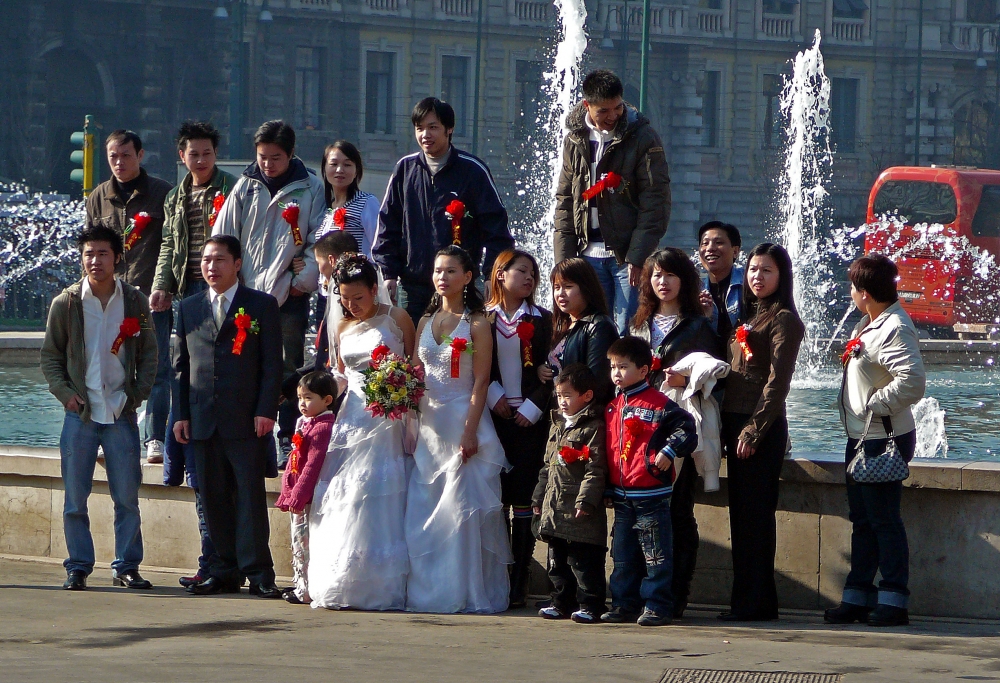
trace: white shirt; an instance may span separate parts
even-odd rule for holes
[[[500,305],[489,309],[497,315],[497,328],[495,354],[496,354],[502,382],[492,382],[488,388],[487,403],[492,410],[501,397],[506,397],[509,405],[533,424],[541,418],[543,412],[529,400],[523,398],[521,384],[523,371],[520,339],[516,332],[517,325],[522,317],[533,315],[540,318],[540,312],[525,301],[511,317],[507,316]]]
[[[81,291],[81,299],[84,317],[84,336],[87,361],[86,385],[92,420],[100,424],[113,424],[120,415],[127,400],[124,390],[125,382],[125,370],[121,357],[110,352],[124,319],[124,307],[123,292],[120,281],[115,276],[115,289],[106,306],[102,306],[101,301],[91,290],[88,279],[84,279]]]
[[[583,117],[589,130],[589,139],[596,144],[596,149],[590,166],[591,184],[598,182],[597,167],[608,145],[614,139],[614,131],[604,131],[591,122],[589,112]],[[607,249],[604,242],[590,242],[582,255],[594,258],[607,258],[615,255]],[[590,212],[590,218],[594,229],[599,228],[598,210],[595,205]]]
[[[225,310],[227,314],[231,307],[237,290],[239,286],[239,281],[237,280],[236,284],[221,294],[217,293],[214,289],[209,288],[210,301],[213,318],[214,319],[217,308],[217,302],[219,297],[224,295],[226,298]]]

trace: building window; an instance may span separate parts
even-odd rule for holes
[[[720,71],[706,71],[698,92],[702,100],[701,114],[702,118],[702,139],[701,143],[703,147],[714,148],[719,146],[720,77]]]
[[[764,13],[771,14],[775,14],[790,15],[794,13],[799,4],[798,0],[762,0],[762,8]]]
[[[831,128],[830,140],[837,152],[856,152],[858,90],[859,84],[858,79],[846,78],[833,78],[831,92],[831,114],[830,118]]]
[[[780,100],[783,82],[780,76],[773,74],[764,74],[762,93],[764,99],[765,109],[763,132],[764,148],[772,148],[779,147],[783,140],[783,119],[780,104]]]
[[[996,147],[996,143],[990,144],[995,137],[994,117],[990,114],[996,109],[994,103],[989,101],[972,101],[958,108],[954,114],[954,164],[990,168],[991,156],[991,147]]]
[[[542,95],[543,78],[542,78],[543,66],[541,62],[524,60],[517,60],[515,66],[515,95],[516,109],[514,121],[519,130],[533,129],[538,126],[539,100]]]
[[[864,0],[833,0],[833,9],[832,13],[834,18],[844,18],[863,19],[868,7]]]
[[[296,52],[295,79],[295,123],[296,127],[307,129],[316,129],[320,127],[320,116],[321,48],[297,47]]]
[[[366,58],[365,128],[367,133],[386,134],[393,134],[394,104],[394,75],[395,53],[389,52],[367,51]]]
[[[992,24],[996,23],[996,0],[967,0],[966,9],[966,20],[973,23]]]
[[[455,136],[463,137],[467,134],[468,104],[468,80],[470,57],[452,56],[442,56],[441,99],[452,106],[456,114]]]

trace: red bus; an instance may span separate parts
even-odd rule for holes
[[[898,290],[902,304],[915,323],[939,334],[979,335],[995,333],[998,327],[1000,289],[974,270],[975,261],[966,243],[994,255],[1000,255],[1000,171],[960,167],[892,167],[884,171],[873,184],[868,201],[865,252],[885,253],[895,259],[900,272]],[[903,226],[881,223],[884,216],[897,215]],[[927,229],[924,225],[939,225],[944,227]]]

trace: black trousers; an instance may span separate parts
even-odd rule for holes
[[[265,483],[265,439],[271,437],[244,439],[222,439],[217,431],[210,439],[194,441],[197,473],[209,534],[216,548],[209,571],[212,576],[229,583],[242,583],[242,578],[247,577],[251,584],[273,584],[275,576],[269,545],[269,527]]]
[[[745,616],[776,617],[778,606],[774,576],[774,559],[776,547],[776,525],[775,514],[777,510],[780,474],[787,444],[787,421],[783,416],[776,419],[760,441],[755,454],[746,459],[736,458],[737,438],[750,416],[724,412],[722,416],[722,438],[726,448],[733,567],[734,577],[731,600],[732,613]]]
[[[493,421],[499,440],[513,469],[501,473],[502,501],[504,505],[519,507],[530,507],[533,493],[538,481],[539,472],[543,464],[549,429],[549,420],[544,416],[536,423],[528,427],[519,427],[513,419],[504,419],[493,414]]]
[[[695,464],[691,457],[686,457],[682,469],[673,486],[671,501],[671,515],[673,543],[673,568],[672,587],[673,599],[675,608],[686,603],[690,592],[690,586],[695,569],[700,538],[696,519],[694,513],[696,484],[698,479]]]
[[[605,568],[606,548],[599,545],[570,541],[558,538],[547,539],[548,545],[548,575],[554,586],[551,594],[553,606],[565,613],[575,611],[578,607],[586,609],[599,616],[605,609],[607,588]],[[599,510],[598,514],[603,514],[603,510]]]

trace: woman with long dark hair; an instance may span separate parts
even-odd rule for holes
[[[750,250],[744,278],[741,323],[729,338],[731,367],[722,404],[722,436],[727,456],[732,553],[734,577],[730,610],[719,615],[720,619],[731,621],[777,620],[778,608],[774,574],[774,558],[776,546],[776,514],[780,473],[788,441],[788,433],[785,404],[804,330],[793,301],[792,263],[785,249],[775,244],[763,243]]]
[[[345,230],[355,237],[364,255],[370,258],[375,234],[378,227],[379,199],[373,195],[359,189],[364,171],[362,156],[356,146],[344,140],[338,140],[326,147],[321,164],[321,175],[324,183],[327,214],[317,236],[317,240],[333,230]]]

